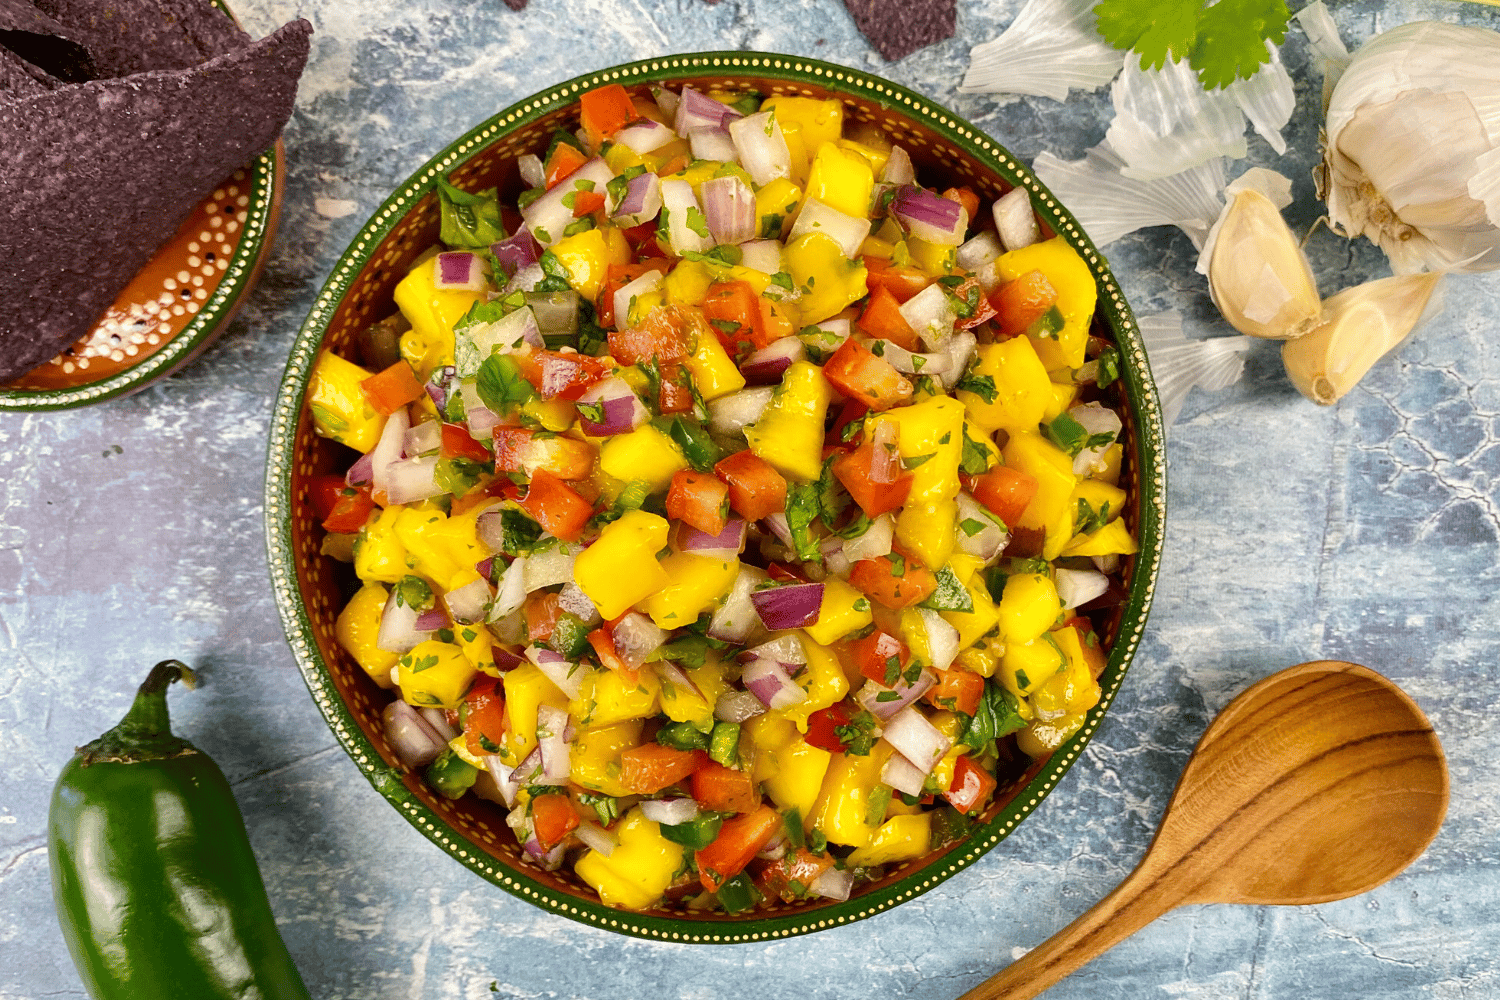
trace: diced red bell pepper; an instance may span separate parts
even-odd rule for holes
[[[539,592],[529,594],[523,605],[523,612],[527,625],[527,637],[530,642],[545,642],[549,640],[563,611],[557,593]]]
[[[496,678],[487,674],[479,674],[465,696],[467,707],[464,730],[466,748],[477,758],[497,752],[507,727],[507,719],[504,709],[503,689]]]
[[[308,482],[308,496],[316,516],[320,520],[327,518],[344,494],[347,488],[345,476],[330,474],[319,474],[311,477]]]
[[[863,676],[886,686],[894,686],[910,662],[910,649],[894,635],[877,629],[869,635],[850,643],[850,653]]]
[[[997,786],[997,780],[981,767],[973,762],[970,756],[966,754],[956,758],[952,783],[944,795],[955,809],[966,814],[974,812],[986,801]]]
[[[997,288],[991,293],[990,300],[998,315],[996,321],[1001,334],[1008,337],[1022,334],[1034,323],[1046,314],[1056,304],[1057,292],[1046,276],[1040,270],[1032,270]]]
[[[588,91],[579,97],[580,123],[591,148],[598,150],[604,139],[613,135],[639,115],[623,85],[615,82],[602,87]]]
[[[825,709],[819,710],[808,717],[807,731],[804,738],[808,744],[830,752],[843,752],[845,744],[835,732],[839,727],[848,726],[852,717],[850,711],[843,703],[838,703]]]
[[[747,346],[760,347],[769,342],[764,333],[759,298],[747,282],[734,280],[717,282],[710,285],[701,307],[703,314],[726,349],[732,354],[744,353]]]
[[[652,742],[623,751],[620,756],[620,782],[626,789],[639,794],[652,794],[688,778],[702,764],[708,763],[707,756],[700,751],[683,751]]]
[[[913,388],[909,380],[885,359],[874,354],[868,347],[851,337],[845,341],[823,365],[823,376],[845,397],[863,402],[870,410],[881,411],[911,400]]]
[[[996,316],[997,312],[993,305],[985,295],[981,284],[976,276],[968,274],[963,282],[949,290],[957,299],[966,303],[973,301],[973,312],[969,316],[956,318],[955,326],[960,329],[973,329]]]
[[[362,392],[376,412],[387,416],[404,406],[422,397],[425,393],[423,386],[416,378],[409,364],[404,360],[399,360],[383,371],[361,381],[360,386]]]
[[[667,516],[711,535],[718,535],[726,527],[729,509],[729,488],[715,476],[690,470],[680,470],[674,474],[665,502]]]
[[[873,288],[863,311],[855,323],[859,329],[874,339],[888,340],[911,352],[921,350],[918,335],[900,312],[900,304],[888,287],[881,285]]]
[[[609,370],[599,359],[582,354],[541,350],[531,352],[521,370],[543,399],[560,398],[576,401],[590,387],[608,376]]]
[[[815,854],[804,848],[796,848],[766,866],[757,881],[763,893],[768,897],[781,899],[785,902],[793,902],[807,897],[807,888],[836,864],[829,854]]]
[[[571,174],[588,161],[587,155],[569,143],[558,141],[544,167],[545,186],[549,189]]]
[[[871,519],[900,508],[908,497],[913,479],[912,473],[903,470],[892,483],[877,483],[871,475],[875,444],[872,440],[866,440],[855,450],[836,459],[833,465],[833,472],[865,514]]]
[[[533,797],[531,801],[533,825],[538,842],[543,851],[551,850],[579,825],[580,818],[576,808],[568,795],[553,793]]]
[[[376,505],[372,497],[370,486],[365,486],[355,489],[346,489],[322,523],[324,530],[335,534],[351,534],[360,530],[365,524]]]
[[[996,466],[980,476],[974,478],[971,491],[976,499],[1012,528],[1016,526],[1039,488],[1038,481],[1028,473],[1011,467]]]
[[[786,509],[787,483],[784,477],[768,463],[747,449],[723,459],[714,466],[714,473],[728,486],[728,495],[732,509],[747,521],[755,521]]]
[[[926,599],[936,588],[936,578],[920,560],[894,549],[890,555],[860,561],[854,564],[850,574],[850,582],[873,600],[889,608],[898,610],[910,607]]]
[[[441,456],[445,458],[461,458],[480,463],[488,463],[493,457],[488,449],[470,435],[464,425],[445,423],[441,425]]]
[[[845,399],[831,428],[825,436],[825,449],[830,447],[842,450],[849,450],[852,446],[845,439],[845,428],[856,421],[865,417],[869,411],[863,403],[854,399]],[[852,439],[858,436],[856,432],[850,432],[849,437]]]
[[[751,773],[726,767],[713,760],[706,760],[701,766],[693,772],[691,786],[694,799],[705,809],[717,812],[749,813],[755,810],[762,800]]]
[[[769,805],[761,805],[755,811],[726,820],[721,827],[717,838],[708,847],[694,852],[700,874],[700,880],[706,889],[716,892],[728,880],[741,872],[782,826],[782,816]]]
[[[588,520],[593,514],[593,506],[564,481],[545,469],[539,469],[532,475],[526,497],[520,501],[520,506],[545,529],[554,536],[565,541],[576,541],[582,534]]]
[[[905,265],[892,265],[888,259],[868,256],[861,257],[867,269],[867,286],[873,295],[878,288],[884,288],[892,293],[898,303],[903,303],[913,297],[934,280],[916,267]]]
[[[798,331],[784,309],[779,303],[767,298],[761,298],[758,303],[761,316],[761,340],[756,343],[757,348],[764,347],[775,341],[794,335]]]
[[[580,191],[575,191],[573,203],[573,214],[575,218],[581,218],[595,213],[604,207],[605,201],[604,193],[597,191]]]
[[[984,678],[967,669],[935,670],[939,681],[923,695],[926,700],[936,707],[974,716],[984,692]]]

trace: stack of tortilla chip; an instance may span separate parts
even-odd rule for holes
[[[43,364],[87,332],[123,288],[223,179],[274,143],[292,112],[297,85],[308,56],[311,25],[300,19],[255,42],[207,0],[0,0],[0,382]]]

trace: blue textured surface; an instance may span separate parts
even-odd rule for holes
[[[296,672],[271,601],[262,545],[262,468],[269,409],[293,334],[345,243],[388,191],[454,135],[531,92],[589,69],[676,51],[744,47],[809,55],[881,73],[949,105],[1029,159],[1044,148],[1073,159],[1102,138],[1111,111],[1106,93],[1006,102],[955,94],[970,49],[1010,22],[1019,0],[960,0],[957,37],[889,65],[867,45],[837,1],[533,0],[527,11],[435,0],[247,0],[235,7],[254,35],[300,14],[314,22],[313,56],[286,139],[291,170],[276,253],[244,316],[190,369],[132,398],[74,412],[0,416],[0,982],[0,1000],[83,995],[53,919],[43,830],[52,780],[72,749],[117,721],[146,665],[172,655],[204,667],[206,687],[172,697],[177,730],[217,758],[235,785],[282,929],[314,995],[321,998],[631,998],[957,996],[1099,899],[1141,857],[1185,759],[1210,717],[1247,684],[1285,665],[1322,657],[1361,661],[1399,680],[1430,716],[1446,746],[1454,780],[1449,820],[1432,848],[1407,874],[1367,896],[1310,908],[1189,907],[1156,922],[1047,995],[1063,1000],[1125,997],[1377,1000],[1500,997],[1500,874],[1496,841],[1500,739],[1493,703],[1500,666],[1500,273],[1449,281],[1447,311],[1333,409],[1314,408],[1288,385],[1273,344],[1256,345],[1243,383],[1217,394],[1194,394],[1170,434],[1169,541],[1148,636],[1104,726],[1068,777],[1028,822],[983,860],[924,897],[856,925],[769,945],[697,948],[624,939],[543,914],[474,877],[439,853],[373,791],[336,746]],[[1162,228],[1128,237],[1107,250],[1136,310],[1181,309],[1194,333],[1225,334],[1182,234]],[[1304,233],[1319,213],[1308,172],[1316,154],[1317,88],[1302,35],[1294,27],[1283,50],[1299,95],[1286,158],[1252,137],[1251,159],[1295,178],[1291,225]],[[1454,3],[1356,4],[1338,4],[1336,18],[1351,44],[1393,24],[1426,16],[1497,26],[1492,10]],[[1307,247],[1325,292],[1387,273],[1378,250],[1318,232]]]

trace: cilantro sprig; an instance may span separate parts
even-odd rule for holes
[[[1284,0],[1222,0],[1210,6],[1206,0],[1101,0],[1094,8],[1099,35],[1116,48],[1137,53],[1142,69],[1159,69],[1168,61],[1187,59],[1206,90],[1220,89],[1239,79],[1249,79],[1270,57],[1265,43],[1282,44],[1291,14]]]

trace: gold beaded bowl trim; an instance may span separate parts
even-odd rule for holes
[[[1141,641],[1160,563],[1165,511],[1165,469],[1161,413],[1139,331],[1106,261],[1055,197],[990,136],[929,99],[881,78],[817,60],[755,52],[709,52],[640,61],[580,76],[523,100],[482,123],[431,159],[379,207],[338,262],[298,334],[272,414],[265,503],[270,574],[289,643],[314,700],[339,741],[372,784],[419,832],[478,875],[542,909],[591,926],[648,939],[731,944],[784,938],[864,919],[916,897],[971,865],[1008,835],[1056,786],[1098,728]],[[853,119],[876,124],[910,152],[919,176],[929,183],[970,185],[986,202],[1019,185],[1026,189],[1047,235],[1060,234],[1077,250],[1095,277],[1099,296],[1093,332],[1117,343],[1122,359],[1126,456],[1122,483],[1129,492],[1125,517],[1139,539],[1140,552],[1124,564],[1128,595],[1104,629],[1110,653],[1100,700],[1074,738],[999,790],[967,838],[891,870],[843,902],[812,900],[764,906],[735,917],[668,907],[640,913],[609,908],[571,871],[545,872],[522,861],[501,807],[470,795],[453,802],[431,791],[416,772],[399,764],[383,733],[380,712],[390,699],[342,649],[334,637],[335,620],[355,581],[349,568],[320,554],[321,534],[308,495],[312,476],[345,470],[354,453],[315,435],[303,402],[315,360],[324,348],[352,357],[358,332],[394,311],[392,291],[416,257],[438,240],[437,178],[444,177],[471,191],[495,185],[510,204],[524,187],[515,164],[520,154],[544,152],[554,128],[576,128],[578,95],[595,87],[619,82],[636,95],[655,83],[840,99]]]

